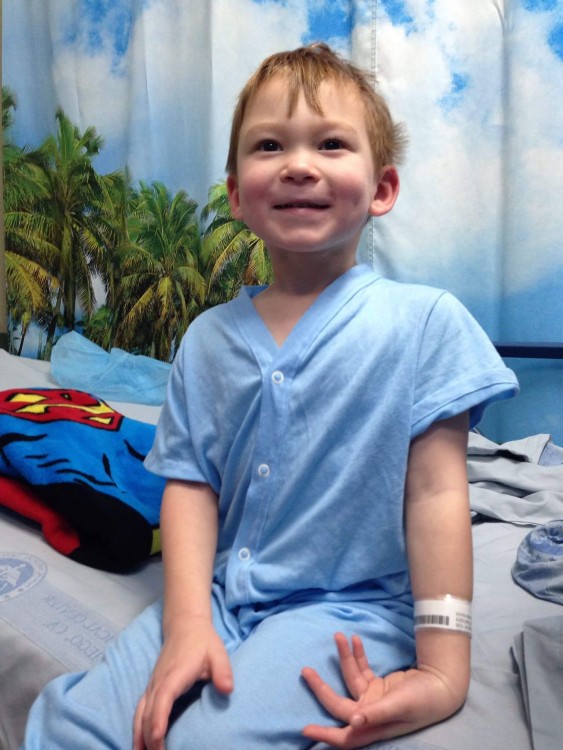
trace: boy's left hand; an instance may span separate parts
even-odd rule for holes
[[[369,667],[361,639],[356,636],[352,636],[352,649],[343,633],[337,633],[335,637],[342,675],[352,698],[339,696],[312,668],[304,668],[302,675],[317,699],[330,714],[345,724],[341,727],[307,725],[302,732],[307,738],[346,750],[363,747],[374,742],[406,734],[443,720],[453,713],[462,705],[465,695],[441,673],[436,670],[418,668],[390,674],[383,678],[377,677]]]

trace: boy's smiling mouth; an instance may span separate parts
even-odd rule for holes
[[[319,203],[310,201],[291,201],[285,203],[275,204],[273,208],[277,210],[292,209],[309,209],[324,210],[329,208],[328,204]]]

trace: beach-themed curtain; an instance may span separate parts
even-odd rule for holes
[[[321,39],[375,74],[396,119],[405,122],[410,141],[401,172],[401,196],[392,213],[367,227],[359,255],[388,277],[445,287],[461,299],[495,341],[563,341],[563,3],[559,0],[140,0],[3,0],[3,126],[4,194],[9,347],[13,352],[45,358],[62,332],[74,328],[97,344],[170,360],[182,332],[200,311],[235,294],[240,284],[267,282],[270,271],[265,247],[229,214],[223,183],[230,119],[239,89],[258,63],[272,52]],[[484,426],[493,439],[510,439],[547,431],[563,442],[563,372],[560,361],[510,361],[520,376],[524,393],[516,401],[494,407]]]

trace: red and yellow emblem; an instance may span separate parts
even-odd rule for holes
[[[109,430],[118,431],[124,415],[119,414],[106,403],[87,393],[75,390],[55,389],[15,389],[4,391],[0,395],[0,412],[31,421],[40,423],[63,420]]]

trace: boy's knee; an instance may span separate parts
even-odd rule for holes
[[[249,696],[221,695],[210,685],[206,685],[199,700],[194,701],[173,723],[168,733],[167,746],[170,750],[183,750],[187,745],[188,738],[190,750],[214,750],[232,747],[234,737],[237,746],[249,750],[263,750],[267,747],[274,746],[280,750],[297,750],[302,747],[306,747],[300,734],[286,725],[282,730],[281,725],[292,724],[283,716],[266,715]]]

